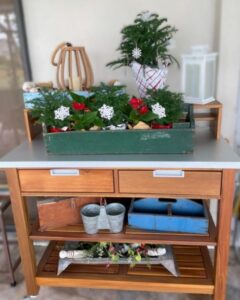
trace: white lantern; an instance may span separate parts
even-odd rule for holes
[[[201,104],[205,104],[211,102],[215,100],[216,84],[217,57],[218,53],[208,53],[208,46],[193,46],[191,54],[183,55],[182,58],[182,91],[184,94],[184,99],[186,103]]]

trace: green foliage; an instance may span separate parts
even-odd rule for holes
[[[141,244],[116,243],[109,242],[89,243],[85,243],[79,242],[77,249],[80,250],[87,250],[87,257],[94,258],[110,258],[113,263],[118,263],[121,258],[127,259],[132,268],[144,258],[149,262],[149,257],[147,254],[147,249],[154,249],[160,246],[159,245]]]
[[[160,119],[156,118],[154,121],[158,124],[167,124],[180,121],[179,120],[183,114],[183,95],[180,93],[170,92],[166,86],[164,89],[154,90],[148,90],[147,94],[147,98],[145,100],[148,106],[150,107],[155,104],[158,103],[165,108],[166,116],[166,117]]]
[[[71,130],[89,130],[92,126],[103,127],[104,123],[98,114],[98,111],[94,111],[93,106],[94,108],[94,100],[93,96],[87,98],[80,95],[73,93],[75,92],[69,92],[70,96],[73,100],[72,104],[73,103],[79,103],[84,104],[85,108],[86,109],[78,110],[74,109],[74,106],[73,106],[70,118],[71,122]]]
[[[38,91],[41,95],[41,96],[30,101],[27,103],[32,104],[33,108],[32,107],[31,113],[32,117],[36,119],[38,123],[45,124],[46,127],[56,127],[61,128],[65,126],[69,127],[70,125],[70,119],[68,118],[62,121],[60,120],[56,120],[55,118],[54,111],[60,107],[61,106],[69,107],[71,110],[71,101],[70,101],[68,93],[63,91],[57,90],[42,89]]]
[[[143,115],[142,115],[136,110],[131,108],[131,111],[129,115],[129,121],[132,125],[136,125],[137,123],[141,121],[147,123],[148,123],[156,119],[156,115],[150,111],[147,113]]]
[[[134,126],[141,121],[152,127],[153,124],[167,124],[179,121],[182,115],[183,107],[182,94],[170,92],[167,88],[160,90],[148,90],[146,99],[142,99],[134,98],[130,99],[129,95],[124,92],[124,87],[102,85],[91,88],[95,95],[88,98],[78,95],[72,92],[61,91],[57,90],[48,90],[44,89],[40,91],[41,96],[33,100],[29,101],[33,106],[31,113],[38,123],[44,123],[48,131],[53,132],[61,132],[65,126],[69,130],[90,130],[93,126],[96,129],[101,129],[111,125],[129,124]],[[55,111],[61,106],[69,108],[70,115],[63,120],[55,119]],[[99,110],[104,105],[110,106],[114,112],[113,117],[109,120],[102,117]],[[158,103],[165,109],[166,116],[160,119],[153,111],[152,106]]]
[[[101,119],[97,116],[97,112],[86,112],[80,113],[74,112],[71,117],[72,125],[72,129],[75,130],[87,130],[94,126],[102,127],[104,125]]]
[[[123,94],[126,87],[124,85],[120,86],[109,85],[104,83],[105,82],[101,82],[99,86],[94,86],[90,88],[91,92],[92,92],[96,95],[104,93],[109,94],[115,94],[113,95],[119,94]]]
[[[89,111],[85,112],[84,110],[80,111],[74,110],[72,106],[73,102],[72,99],[79,103],[83,103],[87,104],[92,101],[90,98],[86,98],[82,96],[64,91],[60,90],[55,90],[43,89],[38,92],[42,95],[41,96],[28,102],[34,107],[31,110],[32,117],[36,119],[38,123],[44,124],[48,130],[54,127],[61,129],[63,127],[68,127],[69,130],[80,130],[84,129],[87,130],[94,126],[98,126],[100,127],[104,125],[100,118],[98,117],[97,112],[93,112]],[[63,120],[64,121],[55,119],[54,111],[58,109],[61,106],[69,107],[70,116]]]
[[[70,91],[69,94],[72,100],[73,100],[79,103],[85,103],[86,101],[86,99],[91,99],[92,97],[87,98],[83,96],[76,94],[75,93]]]
[[[101,257],[104,258],[108,257],[108,243],[102,242],[98,243],[90,244],[90,249],[88,251],[90,252],[88,253],[90,257],[97,258]]]
[[[117,68],[124,66],[128,66],[134,61],[136,61],[142,65],[146,66],[147,65],[151,67],[158,67],[159,59],[163,64],[167,61],[174,62],[174,61],[178,63],[174,57],[168,53],[167,47],[169,44],[170,39],[172,39],[174,33],[177,31],[176,28],[166,24],[167,20],[166,18],[160,18],[158,14],[151,14],[148,20],[144,20],[142,17],[142,14],[138,14],[137,18],[134,20],[134,24],[129,25],[123,28],[121,32],[122,36],[122,42],[117,50],[121,52],[121,57],[118,59],[108,63],[107,66],[114,66]],[[141,57],[137,59],[134,58],[132,52],[135,48],[139,48],[141,51]]]
[[[91,104],[90,109],[93,110],[97,110],[103,106],[104,104],[110,106],[112,106],[114,110],[114,116],[110,121],[108,120],[103,120],[105,126],[113,125],[117,125],[125,123],[128,121],[128,115],[129,109],[128,105],[129,97],[124,90],[124,86],[110,86],[103,83],[101,83],[100,86],[90,88],[93,93],[94,91],[94,100]]]

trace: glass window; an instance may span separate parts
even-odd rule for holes
[[[7,152],[23,141],[25,137],[23,118],[23,103],[21,87],[24,80],[24,70],[22,56],[24,48],[20,46],[19,31],[14,3],[14,0],[1,0],[0,3],[0,156],[4,155]]]

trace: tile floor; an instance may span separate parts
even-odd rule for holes
[[[110,300],[208,300],[212,298],[205,296],[181,295],[156,293],[134,292],[118,291],[106,290],[84,289],[56,288],[41,287],[38,300]],[[16,278],[18,283],[15,288],[11,288],[7,282],[6,278],[0,273],[0,300],[16,300],[23,299],[25,292],[25,288],[20,266],[16,273]],[[229,266],[228,287],[226,300],[240,300],[240,264],[235,259],[233,253],[231,253]],[[4,259],[0,249],[0,270],[4,270]],[[38,247],[39,257],[43,247]],[[16,255],[18,249],[14,249]]]

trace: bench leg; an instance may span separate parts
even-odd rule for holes
[[[234,191],[234,186],[235,174],[234,170],[223,170],[222,191],[222,197],[219,202],[218,223],[218,236],[215,259],[215,285],[214,300],[225,300],[226,294],[227,277],[228,265],[229,249],[230,237],[230,232],[232,216],[233,203]]]
[[[29,237],[30,233],[30,226],[28,213],[26,201],[22,196],[20,190],[20,186],[18,178],[18,173],[16,169],[8,169],[6,172],[10,193],[11,202],[14,220],[17,234],[22,266],[28,295],[38,295],[39,287],[36,282],[36,262],[33,244]]]

